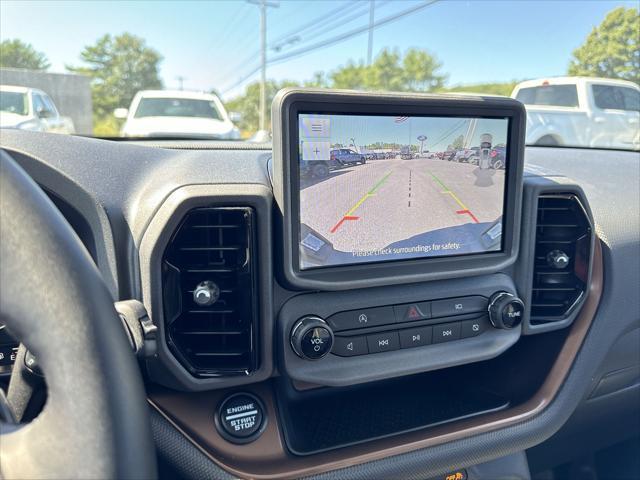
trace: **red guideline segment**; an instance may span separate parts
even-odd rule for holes
[[[331,233],[335,233],[342,224],[346,221],[354,221],[359,219],[359,217],[357,216],[345,216],[335,225],[334,225],[330,231]]]

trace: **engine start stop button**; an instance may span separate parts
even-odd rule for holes
[[[219,432],[224,438],[234,443],[247,443],[256,439],[262,432],[266,424],[266,414],[263,406],[259,399],[252,394],[244,393],[237,393],[226,398],[221,404],[216,415],[215,422]]]

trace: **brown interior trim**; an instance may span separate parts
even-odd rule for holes
[[[596,236],[591,279],[588,295],[580,313],[574,322],[563,346],[545,381],[533,397],[525,403],[509,409],[439,426],[306,457],[293,456],[287,453],[278,423],[272,386],[269,381],[242,388],[259,396],[264,402],[269,421],[263,434],[253,443],[246,445],[233,445],[216,433],[213,421],[214,412],[220,401],[229,394],[229,390],[194,393],[178,392],[159,387],[151,387],[149,394],[149,403],[215,463],[238,477],[263,479],[296,478],[342,468],[449,442],[513,425],[538,415],[555,397],[566,377],[585,338],[597,310],[603,287],[603,267],[600,241]]]

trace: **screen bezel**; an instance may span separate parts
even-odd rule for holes
[[[281,124],[274,123],[274,191],[282,213],[282,280],[291,287],[336,290],[410,282],[498,271],[514,262],[518,248],[521,203],[525,113],[522,104],[512,99],[496,97],[465,97],[424,95],[362,94],[351,92],[290,90],[280,93],[274,102],[274,120],[279,119]],[[426,257],[317,267],[301,269],[299,252],[300,232],[300,203],[299,134],[298,117],[301,113],[361,115],[452,117],[463,118],[508,118],[506,179],[503,206],[502,247],[500,251],[472,253],[452,256]]]
[[[321,265],[304,268],[300,267],[300,255],[298,247],[297,253],[298,269],[302,272],[314,269],[319,269],[334,268],[344,266],[358,266],[379,263],[399,262],[407,260],[414,260],[458,257],[474,255],[485,255],[493,253],[500,253],[504,252],[504,236],[501,235],[500,244],[500,248],[495,250],[446,255],[436,255],[420,257],[412,257],[404,259],[394,259],[371,261],[365,261],[326,265]],[[296,176],[291,178],[293,182],[292,200],[292,204],[297,206],[296,211],[292,212],[292,221],[297,221],[296,237],[299,246],[301,239],[301,229],[302,225],[300,221],[301,212],[300,189],[301,180],[300,173],[300,163],[299,158],[295,169],[292,169],[292,174]],[[496,119],[507,120],[507,132],[506,147],[509,148],[509,138],[510,124],[512,120],[510,117],[477,117],[447,116],[427,114],[415,115],[409,118],[444,118],[477,119],[483,118],[488,119]],[[300,115],[341,115],[371,117],[372,115],[364,113],[350,114],[338,114],[334,112],[330,113],[297,111],[297,124],[296,139],[299,144],[300,120]],[[505,227],[504,216],[506,205],[508,182],[509,158],[507,153],[507,158],[505,164],[505,172],[503,188],[502,214],[503,218],[501,227],[504,232]],[[378,116],[395,117],[400,115],[394,114],[375,115]]]

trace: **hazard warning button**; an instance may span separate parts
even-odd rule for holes
[[[394,306],[394,311],[397,323],[407,322],[428,319],[432,317],[431,312],[431,302],[419,302],[421,303],[416,303]]]

